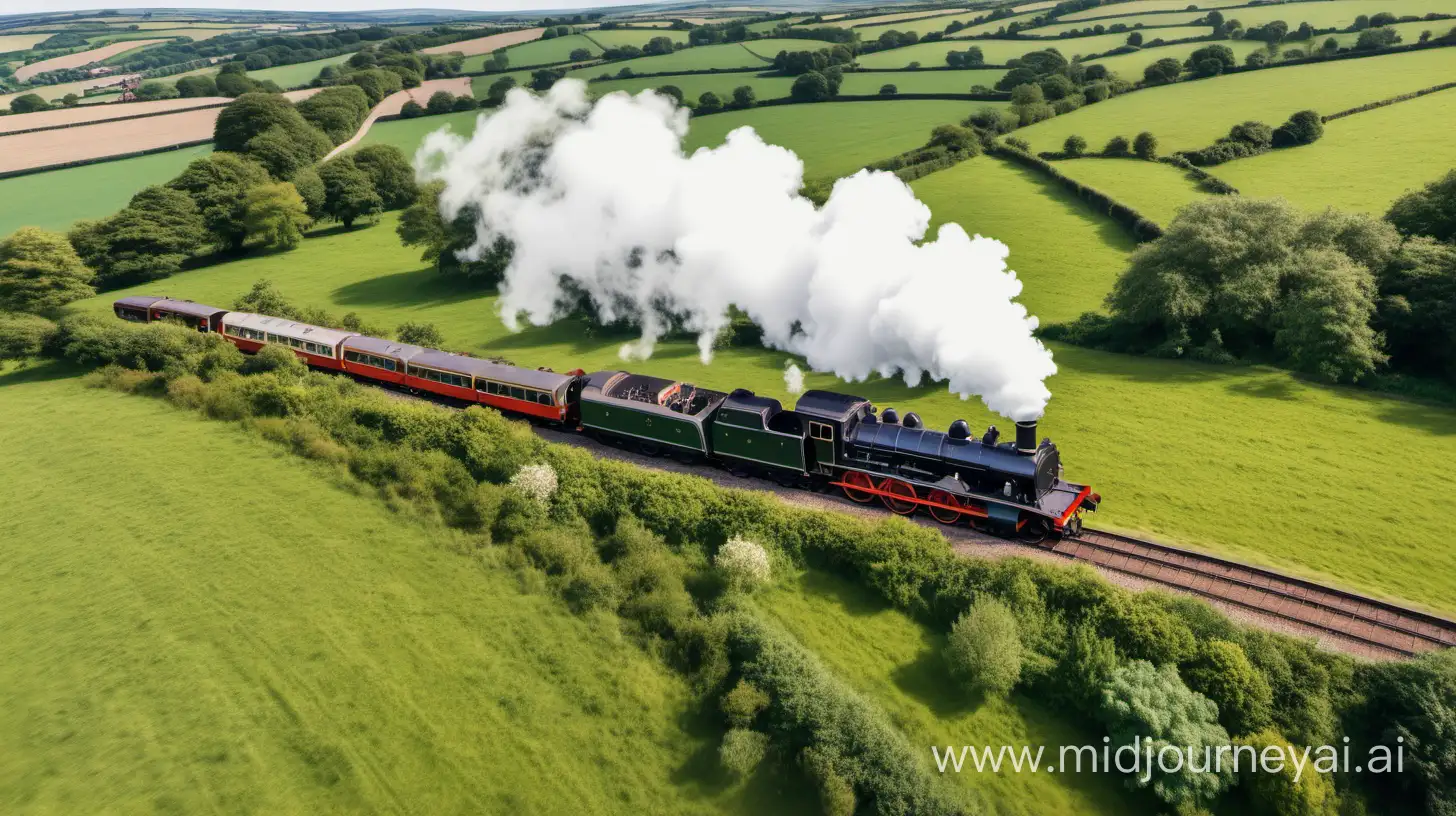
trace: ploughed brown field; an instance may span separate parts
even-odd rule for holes
[[[225,97],[200,97],[196,98],[159,100],[129,103],[111,102],[66,109],[36,112],[28,114],[0,117],[0,134],[43,128],[49,128],[166,112],[225,105],[232,100]]]
[[[467,56],[489,53],[501,48],[535,40],[539,38],[544,30],[539,27],[507,32],[471,40],[467,40],[423,49],[423,53],[435,54],[457,52]]]
[[[102,121],[93,124],[0,137],[0,173],[41,168],[193,143],[211,139],[216,119],[223,107],[211,107],[137,119],[110,122]],[[297,101],[316,93],[318,88],[286,93],[290,99]],[[144,103],[125,103],[115,107],[127,108]]]
[[[69,68],[76,68],[100,61],[127,51],[168,41],[164,39],[149,39],[147,40],[131,40],[118,42],[98,48],[45,60],[24,66],[16,70],[14,75],[17,80],[24,81],[43,72]]]

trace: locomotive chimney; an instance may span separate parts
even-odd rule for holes
[[[1027,455],[1034,454],[1037,448],[1037,424],[1035,420],[1016,422],[1016,448],[1019,453]]]

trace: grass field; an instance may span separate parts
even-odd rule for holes
[[[933,32],[941,32],[953,22],[969,23],[973,20],[989,15],[989,9],[981,9],[958,14],[930,17],[924,19],[895,22],[853,29],[865,41],[876,39],[886,31],[896,31],[902,33],[915,33],[922,37]],[[985,30],[994,31],[1017,17],[1012,17],[963,29],[957,34],[967,36]],[[988,30],[984,26],[991,26]]]
[[[1130,0],[1130,1],[1100,6],[1073,12],[1060,16],[1057,20],[1065,22],[1087,20],[1112,16],[1119,19],[1106,21],[1110,24],[1121,20],[1121,15],[1131,15],[1143,12],[1179,11],[1187,9],[1190,4],[1182,0]],[[1198,9],[1205,11],[1211,9],[1246,5],[1249,0],[1200,0],[1196,4]]]
[[[934,125],[960,122],[982,103],[947,101],[905,100],[787,105],[707,116],[693,124],[686,141],[688,149],[720,144],[729,131],[744,125],[752,125],[767,142],[789,146],[805,161],[807,177],[837,177],[851,173],[870,163],[925,144]]]
[[[1276,126],[1301,108],[1331,113],[1448,81],[1456,70],[1456,48],[1440,48],[1415,52],[1269,69],[1141,90],[1019,130],[1017,136],[1027,139],[1036,150],[1058,150],[1067,136],[1078,133],[1092,145],[1104,144],[1109,137],[1129,131],[1149,131],[1157,135],[1163,153],[1206,146],[1238,122],[1254,119]]]
[[[1184,61],[1196,50],[1210,44],[1205,40],[1145,48],[1137,52],[1088,60],[1089,64],[1100,64],[1129,81],[1141,81],[1146,67],[1163,58],[1172,58]],[[1217,43],[1229,48],[1241,66],[1248,54],[1267,50],[1266,44],[1260,41],[1242,39],[1238,40],[1221,40]],[[1160,33],[1165,30],[1154,29],[1148,33]]]
[[[1383,11],[1400,16],[1412,15],[1421,16],[1430,13],[1456,14],[1456,0],[1381,0],[1373,3],[1368,0],[1326,0],[1319,2],[1307,2],[1249,7],[1226,13],[1225,17],[1236,18],[1247,27],[1278,20],[1286,21],[1291,31],[1296,30],[1301,22],[1308,22],[1316,28],[1343,28],[1351,26],[1357,16],[1374,14]]]
[[[1312,145],[1278,151],[1214,167],[1212,172],[1252,196],[1283,196],[1308,209],[1331,207],[1383,215],[1396,198],[1409,189],[1418,189],[1456,165],[1456,141],[1451,138],[1452,123],[1456,121],[1456,90],[1449,90],[1328,122],[1323,138]]]
[[[1059,22],[1044,26],[1023,30],[1020,34],[1027,37],[1056,37],[1065,31],[1073,31],[1113,23],[1120,23],[1132,28],[1142,27],[1144,35],[1150,38],[1155,35],[1170,39],[1165,35],[1160,34],[1160,26],[1187,26],[1196,20],[1206,15],[1206,11],[1187,12],[1161,13],[1120,17],[1110,21],[1093,21]],[[1212,28],[1204,27],[1204,33],[1209,33]]]
[[[584,79],[589,79],[605,74],[614,76],[625,68],[640,74],[666,73],[715,69],[756,68],[766,71],[771,67],[768,62],[740,43],[726,43],[684,49],[668,54],[644,57],[586,67],[569,72],[568,76]],[[782,43],[784,40],[765,40],[764,43]],[[768,55],[770,60],[777,50],[776,50]]]
[[[591,30],[584,35],[604,48],[608,48],[629,45],[639,47],[646,45],[650,40],[660,37],[667,37],[675,43],[688,44],[688,32],[680,30],[662,30],[644,31],[622,30]]]
[[[767,33],[772,32],[781,24],[785,23],[793,25],[807,18],[801,17],[790,17],[784,19],[765,21],[747,24],[746,27],[749,31],[756,33]]]
[[[828,24],[837,27],[870,27],[882,24],[888,24],[911,19],[934,16],[942,16],[957,17],[975,10],[967,8],[956,9],[948,8],[942,8],[933,10],[923,9],[911,11],[890,13],[844,20],[835,21]]]
[[[510,60],[510,66],[519,67],[554,64],[569,61],[571,52],[580,48],[586,49],[594,56],[599,55],[602,49],[580,34],[546,40],[536,40],[508,47],[506,52]],[[464,58],[462,65],[462,72],[484,71],[484,66],[491,58],[492,54],[480,54]]]
[[[752,86],[759,101],[789,96],[793,80],[789,77],[763,77],[753,73],[694,74],[674,76],[649,77],[589,83],[588,90],[594,95],[602,95],[615,91],[634,93],[647,89],[654,89],[673,84],[683,91],[685,100],[696,101],[703,92],[712,91],[724,100],[729,99],[734,89],[744,85]]]
[[[1002,69],[978,70],[882,72],[867,73],[853,72],[844,74],[839,93],[847,95],[875,95],[885,83],[895,85],[899,93],[968,93],[974,85],[992,87],[1007,73]]]
[[[972,46],[981,47],[986,64],[1003,64],[1008,60],[1021,57],[1031,52],[1053,47],[1069,59],[1079,55],[1102,54],[1126,44],[1127,33],[1060,39],[1053,42],[987,39],[970,42],[957,39],[948,39],[858,56],[857,63],[864,68],[903,68],[916,61],[925,67],[945,66],[945,54],[950,51],[963,51]],[[1205,31],[1201,28],[1160,30],[1158,36],[1170,39],[1201,35]]]
[[[388,144],[399,148],[409,156],[413,155],[428,134],[446,127],[458,134],[466,136],[473,134],[478,116],[484,112],[478,111],[463,111],[432,116],[376,122],[361,140],[360,145],[379,144]]]
[[[1062,745],[1092,744],[1097,736],[1080,732],[1060,717],[1017,694],[1006,700],[974,700],[945,669],[941,654],[946,640],[851,582],[820,572],[802,573],[759,598],[756,605],[822,659],[826,666],[886,712],[914,746],[975,744],[1046,745],[1049,757]],[[946,783],[966,788],[987,805],[987,812],[1003,816],[1040,816],[1044,814],[1121,814],[1155,812],[1153,804],[1126,790],[1114,777],[1088,774],[1000,774],[965,772],[946,775]]]
[[[1055,162],[1056,167],[1067,175],[1104,192],[1121,202],[1137,209],[1145,216],[1165,226],[1170,222],[1179,208],[1208,195],[1199,190],[1196,182],[1188,178],[1182,170],[1163,163],[1134,160],[1085,158]]]
[[[192,160],[209,154],[212,147],[204,145],[145,156],[32,174],[0,180],[0,236],[8,235],[20,226],[39,226],[47,229],[66,230],[77,220],[108,216],[125,206],[132,196],[146,186],[165,183],[178,174]]]
[[[0,483],[7,568],[0,570],[0,679],[7,701],[0,713],[0,808],[9,813],[393,812],[666,813],[795,813],[813,807],[767,778],[729,787],[712,771],[717,727],[693,715],[686,682],[624,639],[614,617],[573,617],[555,597],[527,593],[508,569],[454,552],[456,536],[388,512],[378,501],[227,424],[203,421],[156,400],[89,389],[52,365],[0,376],[0,443],[7,452],[6,478]]]
[[[346,53],[332,57],[249,72],[249,76],[257,80],[272,80],[285,89],[307,86],[325,66],[342,64],[352,57],[354,53]]]

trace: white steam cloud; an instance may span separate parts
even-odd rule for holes
[[[801,394],[804,390],[804,374],[797,364],[791,363],[786,368],[784,374],[784,381],[786,390],[791,394]]]
[[[465,255],[476,258],[503,237],[515,246],[499,298],[502,319],[515,330],[521,318],[541,326],[561,317],[572,292],[588,295],[604,320],[628,318],[641,327],[641,338],[623,348],[624,358],[646,358],[674,321],[698,335],[701,358],[710,362],[714,337],[727,325],[732,304],[763,328],[763,344],[801,356],[814,371],[830,371],[848,382],[898,373],[913,387],[927,374],[964,398],[976,394],[994,411],[1018,420],[1039,417],[1051,395],[1043,381],[1057,371],[1049,352],[1032,334],[1038,322],[1015,300],[1023,285],[1006,266],[1007,246],[948,223],[923,244],[931,215],[894,174],[864,171],[838,181],[822,209],[800,195],[803,164],[790,150],[765,143],[750,127],[738,128],[719,147],[683,154],[688,113],[655,92],[609,94],[592,105],[581,82],[559,81],[545,97],[514,89],[497,112],[481,120],[472,139],[440,131],[427,139],[418,158],[422,178],[446,181],[440,204],[447,218],[473,207],[478,211],[477,242]]]

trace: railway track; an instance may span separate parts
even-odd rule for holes
[[[1357,642],[1392,655],[1406,657],[1435,649],[1456,646],[1456,621],[1260,568],[1174,547],[1089,529],[1079,538],[1058,540],[1050,549],[1059,555],[1212,599],[1284,619],[1305,627]]]

